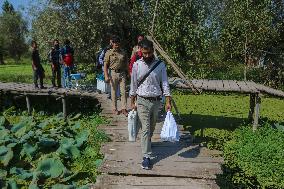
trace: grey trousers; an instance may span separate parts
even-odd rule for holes
[[[159,109],[160,105],[160,101],[151,101],[147,99],[137,96],[137,105],[138,121],[138,125],[141,126],[141,145],[143,157],[150,157],[152,153],[151,145],[151,141],[150,140],[153,135],[154,130],[156,125],[158,114]]]

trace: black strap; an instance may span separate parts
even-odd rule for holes
[[[152,67],[144,76],[138,83],[137,88],[139,88],[139,87],[147,78],[151,73],[162,61],[161,60],[157,60],[159,61],[153,66]]]

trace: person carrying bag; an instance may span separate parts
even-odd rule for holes
[[[165,64],[154,56],[154,50],[153,43],[145,38],[141,43],[142,58],[135,62],[133,66],[131,78],[130,92],[131,100],[131,104],[132,110],[137,110],[137,115],[136,134],[137,132],[137,123],[141,128],[141,138],[142,160],[141,167],[144,169],[151,169],[151,162],[150,160],[152,152],[151,145],[151,138],[153,134],[158,116],[160,105],[160,101],[162,96],[166,96],[166,107],[167,111],[171,109],[171,98],[168,80],[166,70]]]

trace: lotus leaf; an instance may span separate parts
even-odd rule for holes
[[[63,138],[60,143],[60,146],[57,151],[62,154],[67,156],[68,157],[72,158],[76,158],[80,156],[80,152],[78,148],[73,144],[75,143],[74,139],[70,138]]]
[[[61,184],[57,184],[53,186],[52,185],[52,189],[74,189],[76,188],[72,185],[65,185]]]
[[[20,142],[23,143],[24,143],[32,137],[34,136],[34,131],[29,131],[29,132],[21,137]]]
[[[2,169],[0,169],[0,178],[5,178],[7,175],[7,171]]]
[[[11,129],[12,132],[16,134],[14,135],[18,137],[18,138],[26,134],[27,130],[28,132],[32,127],[32,123],[28,118],[27,120],[23,120],[20,122],[14,125]]]
[[[30,143],[25,143],[23,146],[22,151],[21,149],[20,155],[23,157],[25,154],[31,161],[32,159],[35,154],[37,149],[37,144],[35,147],[29,144]]]
[[[72,128],[73,130],[77,130],[81,127],[81,123],[80,122],[76,122]]]
[[[44,139],[40,139],[39,144],[40,146],[45,147],[52,147],[58,144],[58,142],[53,139],[49,138],[42,138]]]
[[[65,167],[59,159],[55,158],[47,158],[42,160],[38,163],[38,165],[36,171],[37,171],[44,174],[42,175],[46,176],[44,177],[56,178],[60,177],[64,172],[66,168]]]
[[[0,129],[1,135],[0,136],[0,140],[4,140],[8,138],[9,138],[10,131],[6,129]]]
[[[8,181],[8,188],[11,189],[18,189],[18,187],[15,179],[11,179],[9,180]]]
[[[76,145],[77,147],[81,147],[86,140],[87,142],[89,135],[89,130],[84,130],[82,131],[77,135],[75,139],[76,141]]]
[[[10,174],[14,174],[15,175],[19,178],[24,180],[27,179],[31,179],[33,176],[33,174],[28,171],[21,168],[18,168],[14,167],[10,169]]]
[[[82,186],[77,189],[89,189],[91,187],[87,185],[83,186]]]
[[[41,122],[38,126],[38,127],[45,130],[48,126],[50,122],[48,121],[50,120],[45,120],[47,121]]]
[[[7,166],[12,158],[13,158],[13,153],[12,149],[5,146],[0,146],[0,162],[5,166]]]
[[[4,116],[0,116],[0,128],[5,126],[5,125],[7,122],[6,118]]]
[[[9,148],[13,148],[18,144],[16,143],[11,143],[6,146]]]

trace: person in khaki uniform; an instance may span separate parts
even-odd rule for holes
[[[117,87],[120,86],[121,95],[122,107],[121,113],[123,113],[126,117],[128,114],[127,109],[126,111],[127,106],[126,99],[127,101],[126,92],[126,79],[129,72],[128,71],[128,61],[126,53],[120,47],[120,39],[116,36],[115,35],[112,39],[113,43],[112,45],[112,49],[108,50],[105,55],[104,60],[104,66],[105,82],[109,83],[110,81],[111,87],[111,96],[113,109],[113,113],[117,115],[120,113],[117,109],[117,97],[116,90],[117,92]],[[110,69],[110,74],[108,73],[108,69]]]

